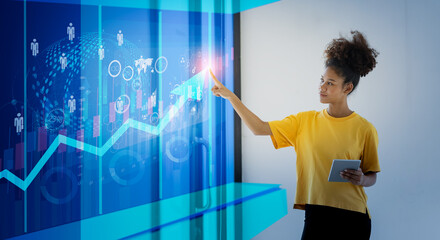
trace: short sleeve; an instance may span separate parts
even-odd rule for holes
[[[268,122],[272,133],[270,136],[273,144],[276,150],[277,149],[291,146],[295,146],[296,141],[299,127],[300,123],[300,113],[293,115],[291,115],[281,120],[271,121]]]
[[[361,167],[364,173],[371,171],[374,172],[380,172],[380,169],[378,155],[378,136],[376,128],[372,125],[369,126],[372,126],[368,129],[366,134],[364,147],[361,160],[362,160],[362,165]]]

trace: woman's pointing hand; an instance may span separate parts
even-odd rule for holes
[[[214,81],[214,85],[215,84],[211,90],[215,96],[220,97],[230,100],[234,95],[235,94],[228,89],[216,78],[211,69],[209,69],[210,74]]]

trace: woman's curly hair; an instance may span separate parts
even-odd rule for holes
[[[350,31],[353,36],[353,40],[351,41],[341,37],[333,40],[328,44],[327,48],[324,52],[326,60],[324,65],[327,67],[331,67],[335,70],[337,74],[345,78],[344,84],[352,82],[354,86],[353,91],[356,87],[360,78],[366,76],[375,67],[377,62],[376,59],[379,53],[374,49],[370,48],[363,34],[358,31]]]

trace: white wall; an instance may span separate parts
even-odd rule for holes
[[[281,119],[290,114],[313,109],[320,110],[329,106],[319,103],[318,89],[319,79],[324,70],[323,63],[323,52],[327,43],[341,34],[348,37],[351,28],[365,33],[370,45],[380,52],[377,66],[367,77],[362,78],[357,88],[348,99],[349,107],[374,124],[379,133],[379,151],[381,171],[374,186],[365,188],[372,217],[372,239],[440,239],[440,156],[440,108],[440,1],[401,0],[385,1],[376,0],[372,1],[355,0],[337,1],[333,0],[307,1],[282,0],[278,2],[243,12],[241,16],[242,100],[252,111],[265,121]],[[287,189],[289,214],[258,235],[255,239],[300,239],[304,223],[304,211],[292,209],[296,187],[296,156],[293,147],[275,150],[268,136],[254,136],[247,127],[243,124],[243,182],[278,183]]]

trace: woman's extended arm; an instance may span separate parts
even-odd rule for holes
[[[211,90],[215,96],[220,96],[230,101],[231,104],[237,113],[244,122],[255,135],[272,135],[268,122],[263,121],[257,116],[248,109],[235,94],[228,89],[219,81],[217,79],[212,72],[210,68],[209,70],[211,75],[214,81],[215,85]]]

